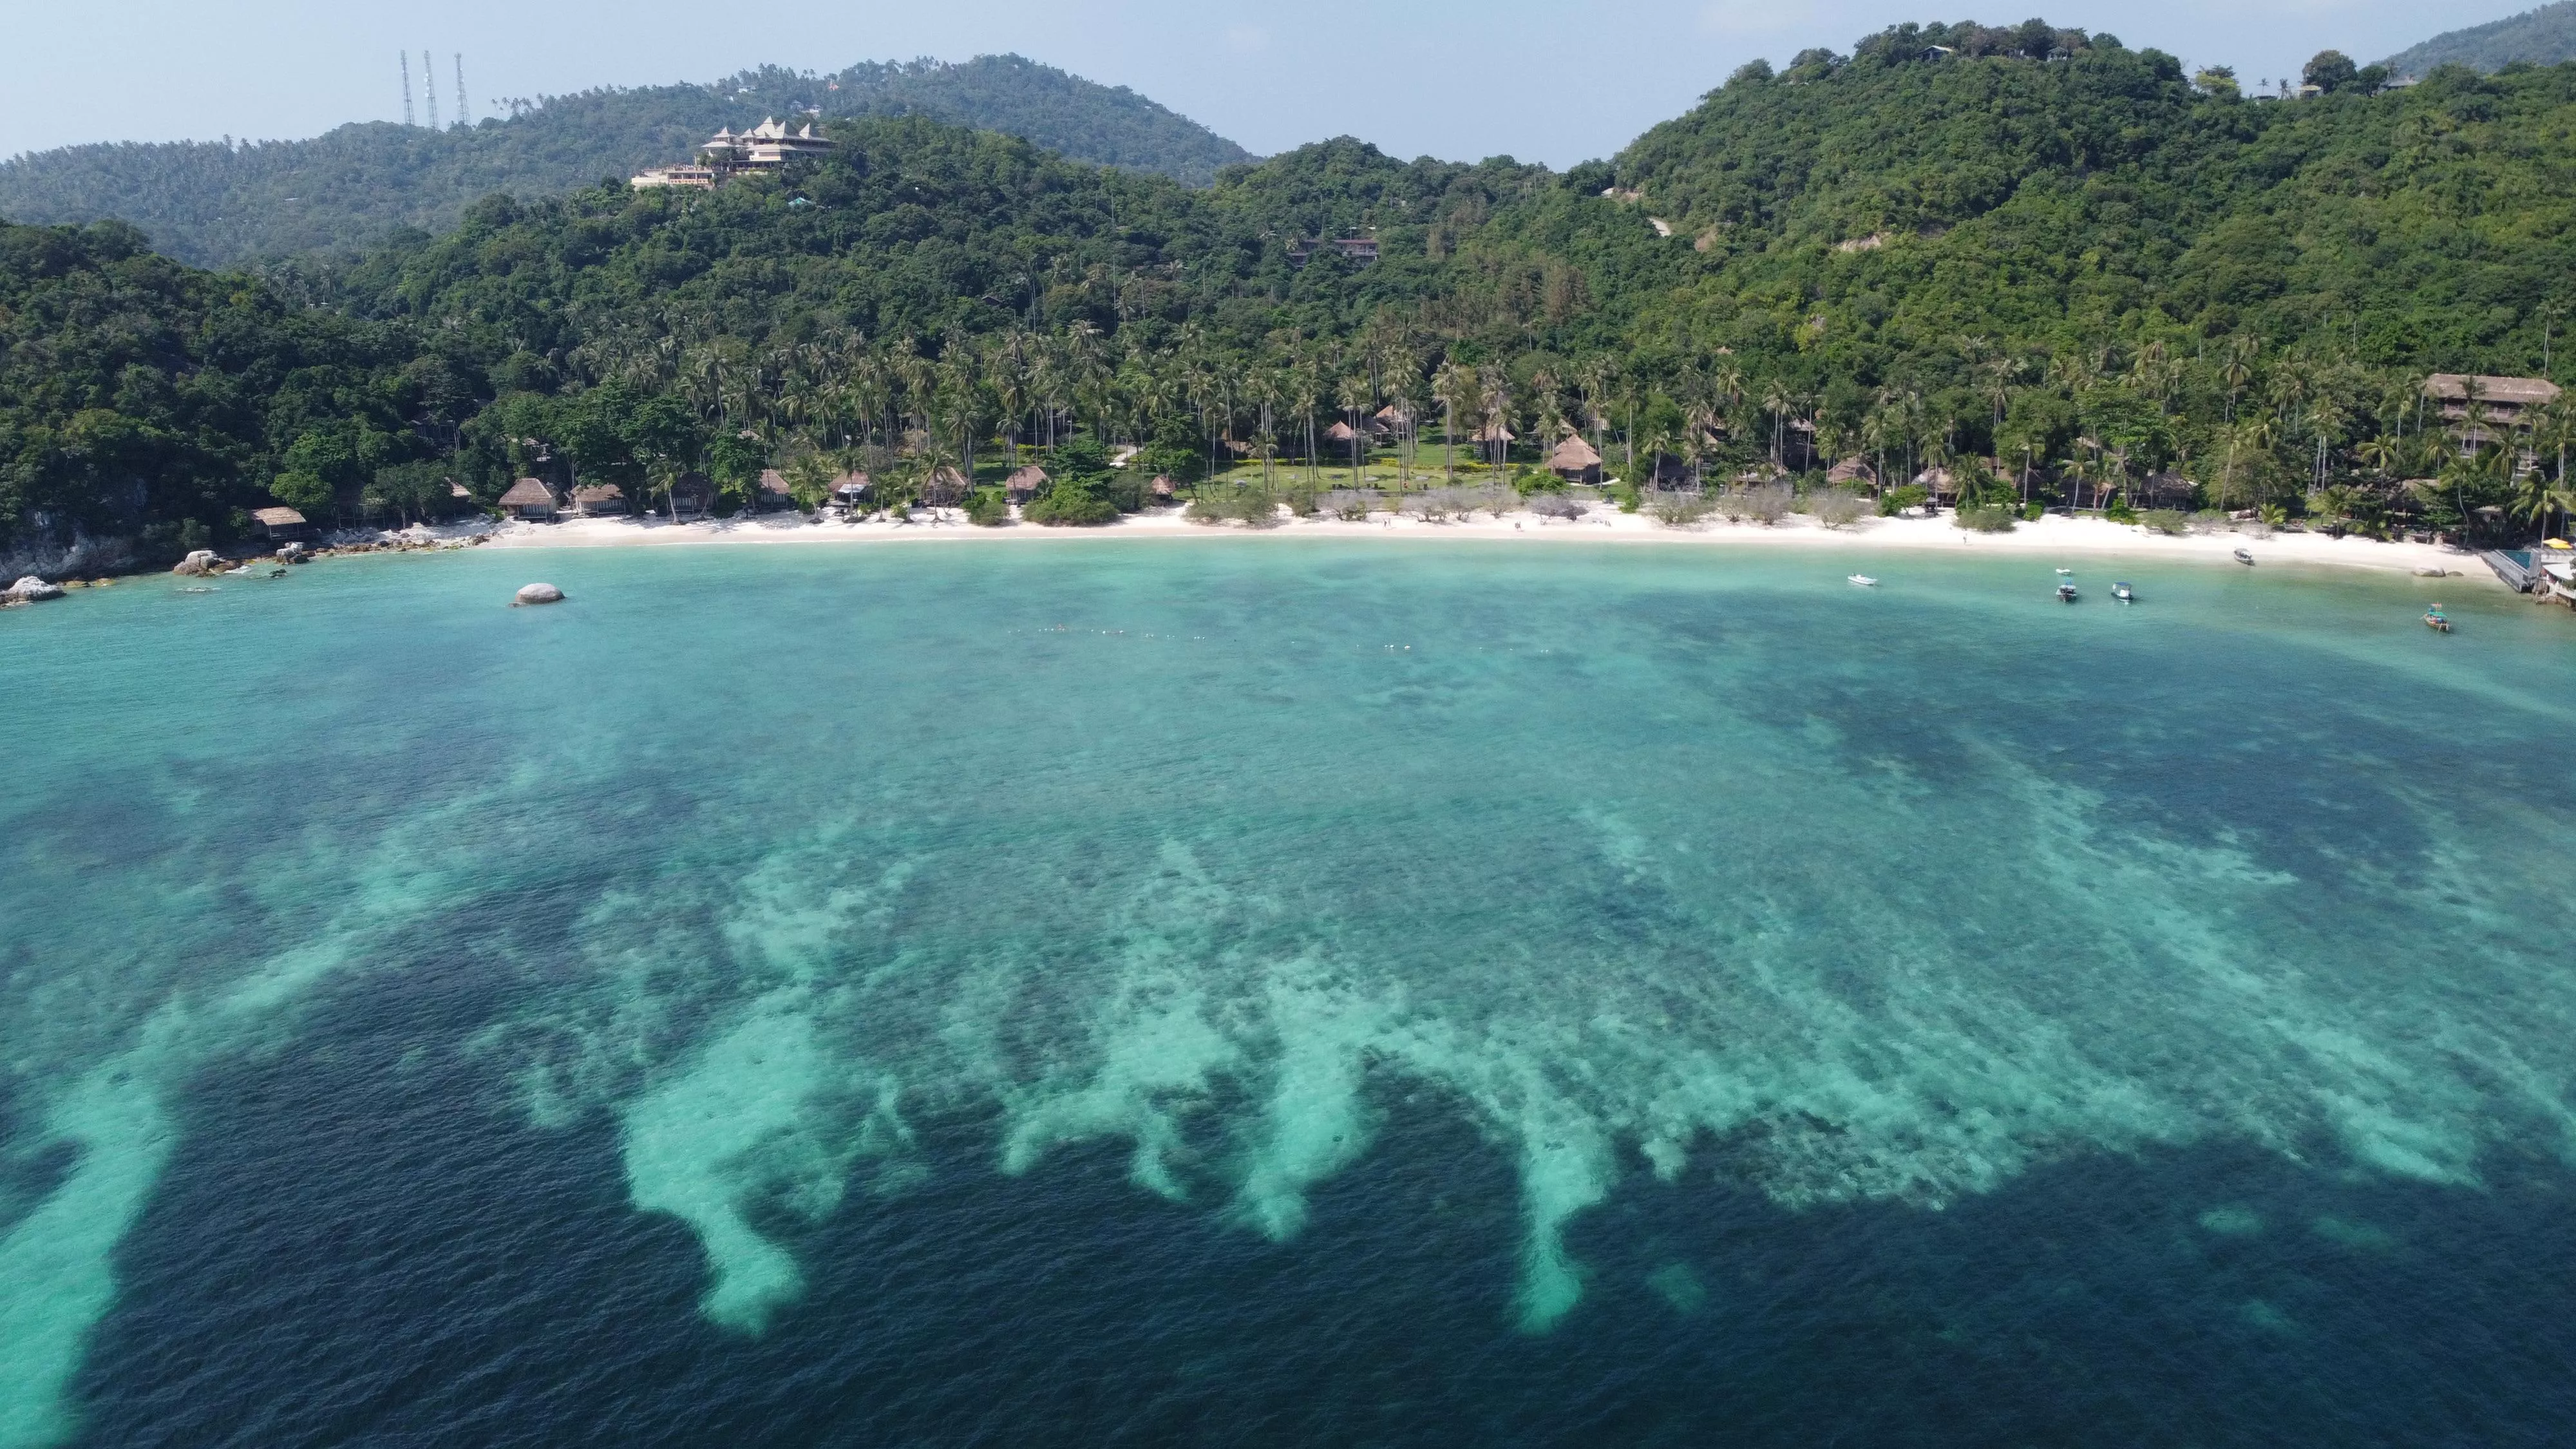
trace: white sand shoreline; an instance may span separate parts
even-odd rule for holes
[[[1176,509],[1131,516],[1104,527],[1060,529],[1017,523],[1001,528],[978,528],[964,523],[814,522],[791,517],[674,522],[635,518],[573,519],[549,524],[509,523],[489,533],[486,547],[541,549],[712,544],[848,544],[1130,539],[1339,539],[1472,540],[1518,543],[1608,543],[1675,546],[1941,551],[1958,556],[2054,555],[2232,563],[2232,551],[2242,546],[2260,562],[2315,564],[2403,573],[2439,567],[2503,587],[2473,553],[2435,545],[2296,532],[2212,532],[2170,537],[2092,517],[2047,517],[2004,534],[1976,534],[1959,529],[1947,518],[1871,518],[1843,530],[1826,529],[1800,516],[1773,526],[1712,521],[1686,530],[1662,526],[1647,517],[1600,509],[1572,522],[1519,513],[1446,524],[1377,515],[1364,522],[1314,518],[1294,520],[1268,530],[1192,524]]]

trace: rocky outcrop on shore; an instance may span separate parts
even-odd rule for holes
[[[28,575],[18,579],[5,590],[0,590],[0,598],[13,603],[30,603],[58,599],[64,596],[65,589],[38,576]]]

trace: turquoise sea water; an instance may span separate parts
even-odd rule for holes
[[[2576,964],[2565,914],[2576,628],[2471,582],[2078,561],[2084,604],[2055,605],[2047,560],[1263,539],[501,552],[340,560],[196,594],[159,579],[0,616],[0,691],[15,720],[0,812],[0,1443],[1626,1442],[2562,1442],[2576,1431],[2567,1211],[2576,1192]],[[502,607],[540,577],[572,603]],[[2438,596],[2460,627],[2443,638],[2416,621]]]

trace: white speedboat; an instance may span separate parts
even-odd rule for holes
[[[2251,566],[2255,565],[2255,559],[2245,548],[2237,547],[2232,552],[2233,559],[2241,564]]]
[[[2134,602],[2134,592],[2132,586],[2124,581],[2116,581],[2113,586],[2114,597],[2119,601],[2125,603]]]
[[[2055,568],[2055,572],[2058,576],[2065,577],[2071,576],[2073,572],[2072,568],[2063,567]]]
[[[2076,586],[2070,582],[2060,582],[2056,587],[2055,593],[2057,598],[2061,603],[2071,604],[2078,601],[2079,594]]]
[[[1847,577],[1847,582],[1857,587],[1876,587],[1879,581],[1874,577],[1861,574],[1854,574]]]

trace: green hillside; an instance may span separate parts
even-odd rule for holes
[[[2546,66],[2576,60],[2576,0],[2560,0],[2528,12],[2482,25],[2446,32],[2389,58],[2384,63],[2393,74],[2415,76],[2428,75],[2437,65],[2457,63],[2488,73],[2515,62]]]
[[[1519,467],[1569,426],[1601,435],[1615,463],[1669,449],[1726,476],[1865,459],[1884,488],[1946,465],[1969,500],[2261,507],[2343,528],[2446,527],[2502,538],[2550,524],[2576,410],[2552,408],[2517,447],[2477,446],[2420,405],[2426,372],[2561,373],[2576,273],[2576,65],[2479,75],[2455,66],[2395,92],[2355,80],[2310,101],[2248,101],[2220,74],[2187,79],[2172,56],[2037,25],[1900,27],[1774,71],[1757,63],[1614,158],[1572,169],[1396,160],[1346,138],[1220,172],[1207,188],[1070,161],[1015,138],[909,117],[835,121],[836,154],[703,197],[604,186],[474,203],[449,232],[269,268],[261,281],[169,274],[337,347],[327,368],[219,345],[236,323],[182,319],[157,333],[78,305],[20,306],[6,289],[111,298],[124,251],[79,287],[46,278],[0,284],[0,487],[98,529],[195,522],[220,534],[270,495],[347,515],[399,515],[451,476],[487,501],[521,470],[619,483],[641,498],[700,468],[740,500],[758,470],[869,466],[899,490],[961,466],[989,481],[1013,440],[1131,442],[1184,481],[1227,438],[1296,458],[1329,424],[1387,404],[1520,435]],[[219,371],[262,408],[197,454],[195,493],[155,493],[87,436],[207,437],[176,404]],[[1372,234],[1380,259],[1293,261],[1292,238]],[[93,243],[45,232],[19,252],[70,255]],[[169,335],[162,350],[129,357],[130,336]]]
[[[400,228],[444,230],[472,200],[497,189],[530,196],[560,192],[653,164],[683,160],[714,129],[815,110],[827,117],[912,114],[1019,135],[1070,157],[1205,184],[1220,167],[1250,159],[1240,147],[1126,89],[1104,87],[1016,56],[988,56],[964,63],[863,64],[827,77],[764,67],[713,85],[598,90],[545,99],[507,119],[437,130],[378,122],[347,125],[310,140],[245,143],[99,144],[28,154],[0,164],[0,215],[25,223],[79,222],[111,217],[133,222],[171,255],[205,266],[373,242]]]

